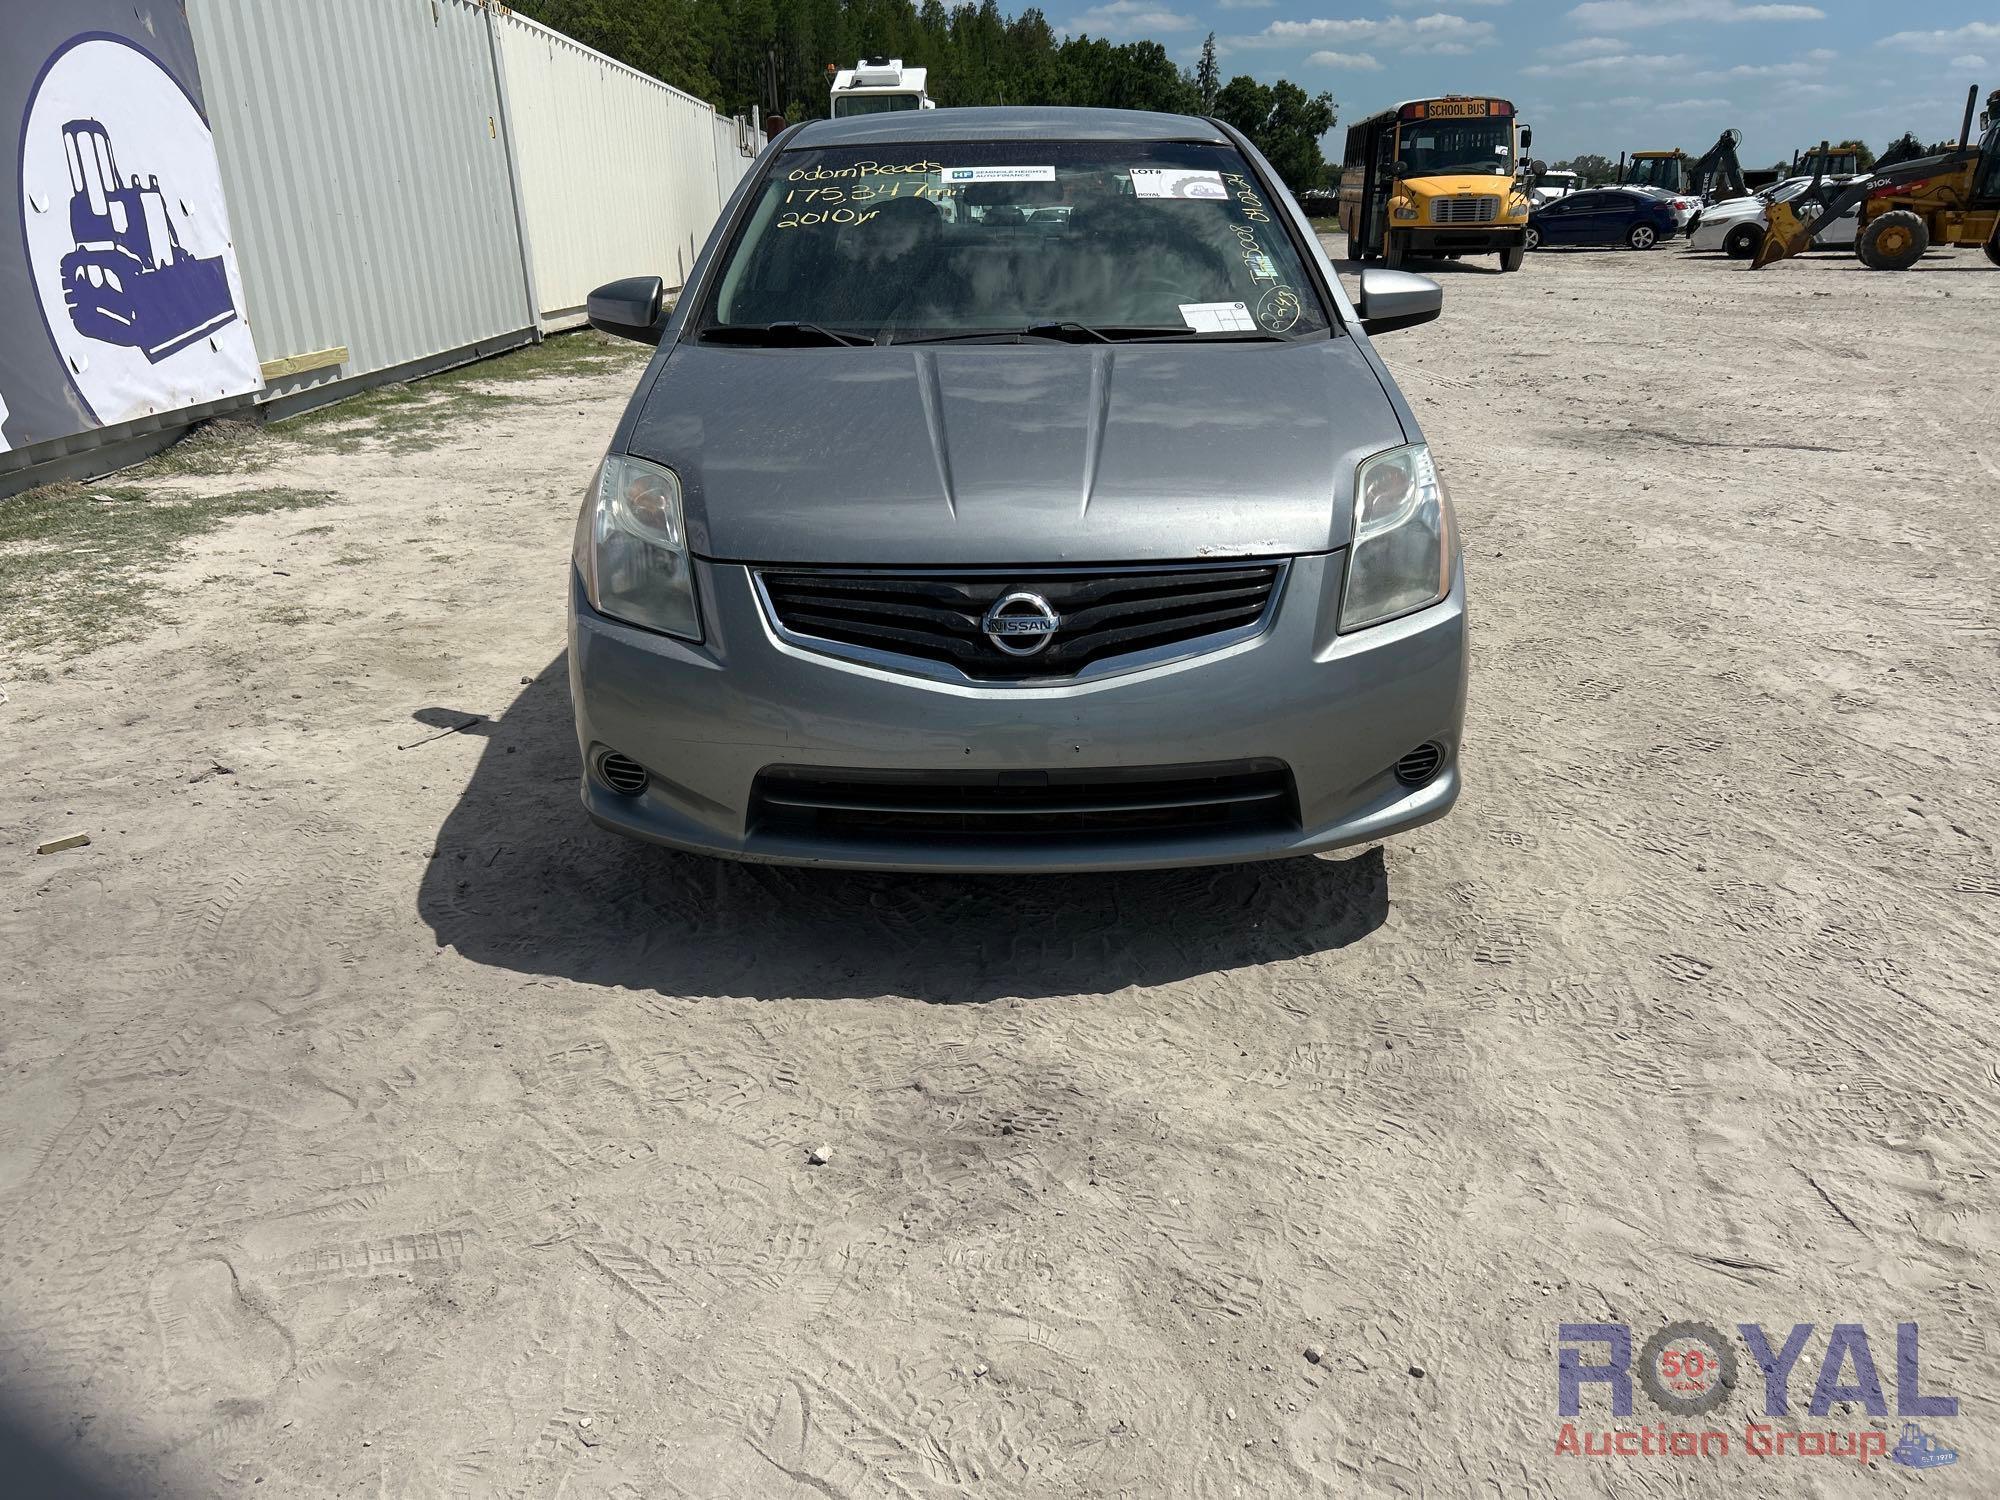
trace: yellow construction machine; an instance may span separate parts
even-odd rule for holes
[[[1859,206],[1855,248],[1858,258],[1871,269],[1903,270],[1915,265],[1933,244],[1981,248],[1990,262],[2000,267],[2000,90],[1990,96],[1979,143],[1972,144],[1972,124],[1979,91],[1975,85],[1968,94],[1960,139],[1957,148],[1898,162],[1842,183],[1827,182],[1820,171],[1807,191],[1787,202],[1769,205],[1767,234],[1753,262],[1753,270],[1802,253],[1812,245],[1815,227]],[[1824,145],[1819,154],[1822,168],[1830,152]]]

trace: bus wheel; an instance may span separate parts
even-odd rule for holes
[[[1500,265],[1503,273],[1510,273],[1520,270],[1526,258],[1526,246],[1522,245],[1503,250],[1500,254]]]
[[[1391,269],[1399,269],[1405,264],[1407,249],[1407,241],[1405,237],[1393,234],[1387,237],[1383,257],[1386,266]]]
[[[1348,258],[1358,263],[1367,261],[1370,257],[1370,250],[1363,242],[1350,235],[1347,240]]]

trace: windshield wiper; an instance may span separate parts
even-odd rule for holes
[[[1111,337],[1101,330],[1073,321],[1040,323],[1012,329],[980,329],[951,334],[926,335],[904,338],[889,334],[884,343],[942,343],[983,339],[1038,338],[1068,342],[1112,342]]]
[[[1068,321],[1030,325],[1022,328],[977,330],[951,334],[925,335],[906,338],[890,337],[885,342],[900,344],[923,344],[965,341],[1039,338],[1073,343],[1146,341],[1166,338],[1247,341],[1289,341],[1282,335],[1260,330],[1198,330],[1180,326],[1117,326],[1095,327]]]
[[[843,346],[870,346],[874,341],[865,336],[841,332],[807,321],[780,321],[767,324],[717,325],[703,330],[699,337],[704,341],[733,343],[751,346],[776,347],[803,344],[821,344]]]

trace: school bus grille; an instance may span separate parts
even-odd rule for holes
[[[1499,197],[1492,195],[1458,195],[1433,200],[1433,222],[1439,224],[1489,223],[1499,217]]]

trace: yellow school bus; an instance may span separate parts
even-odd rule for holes
[[[1349,129],[1337,210],[1354,259],[1379,257],[1394,268],[1412,257],[1497,253],[1504,271],[1518,270],[1525,256],[1529,178],[1521,174],[1532,132],[1517,122],[1513,105],[1504,99],[1453,95],[1405,102],[1354,125]]]

